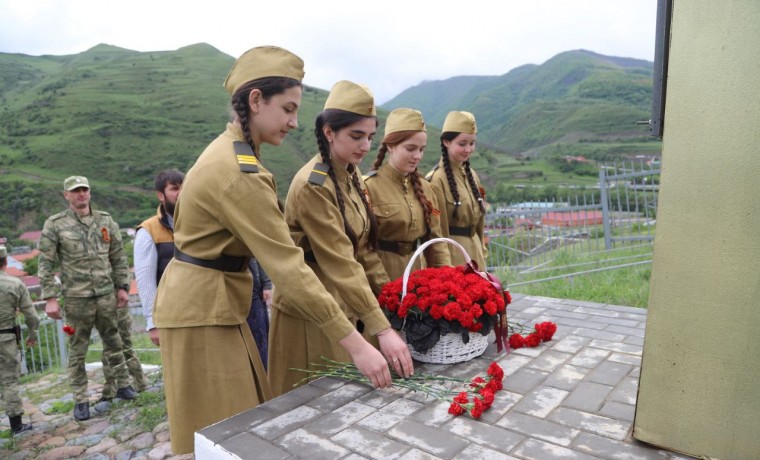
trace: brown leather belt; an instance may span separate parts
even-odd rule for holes
[[[248,257],[238,256],[230,256],[222,255],[215,259],[202,259],[187,255],[175,247],[174,253],[174,257],[178,260],[202,267],[227,272],[239,272],[248,268]]]
[[[452,235],[470,237],[474,235],[475,231],[474,232],[475,226],[463,227],[459,227],[449,226],[449,234]]]
[[[383,251],[392,252],[404,256],[411,254],[415,251],[418,246],[419,240],[416,240],[412,242],[398,241],[378,240],[378,249]]]

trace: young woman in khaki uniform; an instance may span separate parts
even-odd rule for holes
[[[402,276],[417,246],[431,238],[442,237],[439,206],[431,185],[420,176],[417,167],[422,158],[427,139],[425,124],[421,112],[412,109],[400,108],[392,111],[386,120],[385,135],[371,171],[364,177],[378,224],[379,233],[378,252],[386,271],[392,280]],[[450,265],[449,248],[444,244],[434,244],[424,251],[425,267],[435,267]],[[412,267],[416,270],[423,266],[419,258]],[[388,162],[383,163],[387,153]]]
[[[470,112],[454,111],[447,115],[442,129],[441,140],[442,157],[435,169],[426,176],[435,191],[439,204],[445,209],[441,209],[441,223],[442,233],[460,243],[482,271],[486,269],[487,248],[484,239],[485,210],[484,193],[477,175],[470,165],[470,158],[475,148],[477,128],[474,116]],[[460,265],[466,263],[462,254],[457,248],[450,246],[451,260],[454,265]]]
[[[359,334],[335,301],[304,262],[302,250],[294,245],[278,205],[274,177],[258,162],[259,147],[264,143],[279,145],[290,130],[297,127],[297,114],[302,94],[303,60],[277,46],[250,49],[235,62],[224,85],[232,97],[233,120],[224,132],[207,147],[187,175],[175,211],[175,257],[168,265],[159,284],[154,310],[154,321],[159,330],[172,451],[176,454],[193,452],[195,431],[253,407],[271,397],[271,390],[251,332],[246,323],[252,290],[252,277],[248,267],[248,258],[254,256],[270,276],[278,291],[288,302],[290,312],[322,331],[330,340],[340,345],[361,371],[378,387],[389,387],[391,379],[386,359]]]
[[[320,280],[343,308],[345,318],[353,323],[362,322],[364,335],[377,339],[381,351],[399,375],[408,376],[413,373],[413,364],[407,346],[393,329],[380,309],[376,296],[388,277],[375,250],[376,226],[357,165],[368,152],[377,128],[377,120],[373,97],[365,86],[342,80],[333,86],[322,111],[317,117],[315,131],[320,152],[296,174],[289,188],[285,209],[285,217],[294,241],[304,252],[304,258]],[[321,356],[345,362],[348,357],[321,325],[309,320],[299,309],[293,308],[292,302],[298,298],[310,298],[311,292],[301,290],[288,296],[275,280],[269,347],[270,383],[275,396],[289,391],[307,375],[290,369],[307,369],[323,362]]]

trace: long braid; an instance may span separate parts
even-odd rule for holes
[[[371,168],[371,170],[378,170],[382,164],[384,160],[386,154],[388,150],[388,148],[387,144],[383,143],[380,148],[377,155],[376,159],[373,164]]]
[[[257,159],[260,159],[259,154],[253,141],[250,131],[250,127],[248,113],[249,115],[248,95],[250,91],[239,91],[234,95],[232,102],[232,108],[239,119],[245,141],[250,145]]]
[[[378,226],[377,221],[368,199],[367,195],[361,185],[359,179],[356,169],[352,164],[349,167],[353,186],[361,198],[365,208],[370,224],[370,229],[368,237],[368,246],[373,251],[377,249],[378,241]]]
[[[444,168],[451,193],[454,200],[454,204],[453,217],[457,217],[458,212],[458,208],[461,204],[458,190],[455,179],[452,172],[450,163],[448,155],[448,151],[442,140],[441,144],[442,152],[442,157]]]
[[[342,216],[345,232],[352,244],[354,251],[355,258],[358,253],[358,240],[354,232],[347,221],[345,213],[345,203],[342,191],[331,163],[329,145],[328,141],[322,130],[324,123],[323,117],[319,115],[316,121],[315,134],[322,162],[329,167],[328,174],[334,185],[337,203]]]
[[[485,214],[485,207],[483,198],[477,185],[475,181],[474,176],[471,169],[469,160],[465,162],[464,161],[465,173],[469,183],[472,190],[473,195],[478,202],[481,212]]]
[[[409,176],[412,187],[416,197],[420,203],[423,209],[426,231],[424,238],[426,240],[430,239],[432,225],[431,218],[433,207],[432,203],[426,196],[422,187],[419,172],[415,169]]]

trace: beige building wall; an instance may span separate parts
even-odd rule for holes
[[[730,459],[760,459],[760,0],[674,0],[664,129],[662,173],[647,325],[634,430],[634,438],[691,455]]]

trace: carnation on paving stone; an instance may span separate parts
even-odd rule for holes
[[[495,393],[503,388],[504,371],[497,362],[491,362],[489,366],[485,377],[477,376],[469,380],[452,377],[422,373],[416,373],[407,379],[399,376],[391,369],[393,380],[392,387],[399,389],[407,389],[415,392],[419,392],[436,399],[450,402],[448,412],[454,415],[461,415],[467,412],[474,418],[479,418],[483,412],[493,405],[495,398]],[[321,377],[330,377],[342,379],[348,381],[372,385],[370,381],[360,373],[354,364],[334,361],[323,357],[324,363],[313,364],[316,369],[312,370],[302,369],[290,369],[308,374],[303,380],[310,380]],[[456,390],[450,387],[464,387],[464,391]]]

